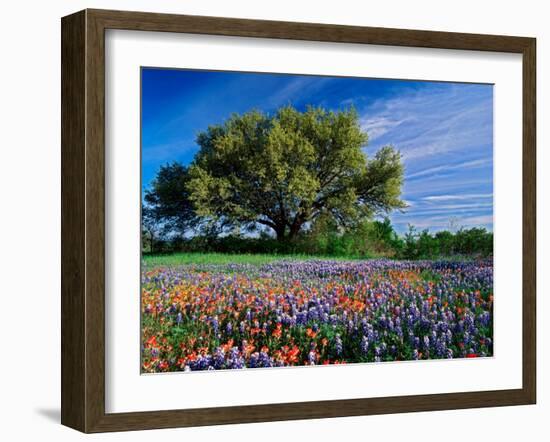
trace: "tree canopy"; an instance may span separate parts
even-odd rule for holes
[[[189,192],[187,187],[189,180],[188,168],[176,162],[161,167],[152,183],[150,187],[145,193],[144,198],[145,204],[142,210],[142,223],[152,236],[153,227],[165,233],[169,233],[184,234],[186,230],[195,225],[197,221],[197,219],[193,205],[189,197]]]
[[[272,229],[279,240],[293,239],[306,226],[322,215],[329,216],[340,226],[349,226],[374,215],[406,207],[400,197],[403,180],[403,167],[399,152],[390,146],[383,147],[368,159],[363,150],[368,140],[367,134],[361,130],[358,115],[354,109],[333,112],[311,106],[303,113],[290,106],[279,109],[273,116],[255,110],[241,115],[234,115],[223,124],[213,125],[198,135],[197,142],[200,148],[188,170],[182,192],[191,203],[197,216],[243,226],[265,225]],[[162,168],[152,188],[162,189],[160,175],[170,175]]]

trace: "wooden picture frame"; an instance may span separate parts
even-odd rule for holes
[[[530,404],[536,401],[536,309],[535,302],[536,280],[536,75],[535,70],[536,42],[533,38],[301,23],[99,10],[85,10],[62,18],[62,341],[62,424],[84,432],[97,432],[317,418]],[[153,31],[280,39],[502,52],[521,54],[523,59],[523,356],[523,385],[520,389],[276,404],[107,414],[105,410],[105,88],[105,29]]]

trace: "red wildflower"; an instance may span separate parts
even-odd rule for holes
[[[168,362],[166,360],[162,360],[159,364],[159,369],[165,371],[163,370],[167,370],[169,366]]]
[[[280,338],[282,334],[282,324],[280,323],[278,323],[275,330],[272,333],[272,335],[276,338]]]
[[[315,338],[317,334],[317,332],[315,332],[310,328],[309,327],[306,331],[306,335],[311,338]]]

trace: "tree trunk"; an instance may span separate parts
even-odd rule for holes
[[[303,223],[295,221],[292,225],[289,232],[288,239],[292,240],[293,239],[295,238],[300,231],[303,224]]]
[[[277,240],[280,242],[286,242],[291,240],[295,238],[298,234],[302,226],[302,224],[295,224],[289,229],[288,230],[288,235],[287,232],[286,226],[278,227],[275,229]]]
[[[277,226],[277,228],[275,229],[277,240],[280,242],[284,242],[286,239],[285,234],[286,228],[287,227],[283,225],[281,226]]]

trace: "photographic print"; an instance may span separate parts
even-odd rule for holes
[[[455,359],[493,357],[493,85],[489,84],[154,68],[141,68],[141,241],[141,373],[151,373]]]

